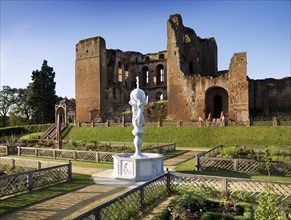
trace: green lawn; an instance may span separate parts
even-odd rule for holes
[[[203,175],[216,176],[227,177],[242,178],[258,180],[262,180],[279,181],[291,182],[291,177],[271,176],[255,175],[247,174],[243,174],[231,172],[219,171],[197,171],[195,167],[195,161],[196,159],[194,158],[177,166],[175,169],[177,171],[183,173],[192,174]]]
[[[18,208],[24,207],[28,205],[34,204],[66,193],[70,192],[92,184],[94,183],[92,177],[88,175],[78,174],[73,174],[73,177],[71,181],[54,185],[49,187],[30,192],[22,194],[8,198],[0,200],[0,216],[5,213],[8,212],[12,211]]]
[[[235,126],[219,127],[194,127],[190,126],[186,127],[176,127],[172,126],[166,127],[154,127],[146,126],[144,129],[143,141],[146,142],[171,143],[176,143],[176,147],[189,147],[196,148],[198,147],[211,148],[220,144],[230,144],[253,145],[280,145],[291,146],[291,126],[280,126],[276,127],[266,126],[261,126],[245,127],[241,126],[233,127]],[[134,127],[82,127],[78,128],[73,126],[64,139],[71,140],[100,141],[110,141],[129,142],[133,141],[133,136],[131,132]]]
[[[113,169],[113,164],[105,164],[101,163],[87,162],[77,161],[71,160],[72,165],[84,167],[102,168],[105,169]],[[8,157],[16,158],[20,158],[32,160],[48,161],[57,162],[66,163],[70,160],[64,160],[48,158],[34,157],[22,156],[12,155]]]

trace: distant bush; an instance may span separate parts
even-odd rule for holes
[[[144,109],[145,115],[145,120],[151,122],[157,122],[158,120],[163,121],[166,119],[167,115],[167,101],[160,101],[156,102],[152,102],[145,106],[145,111]]]

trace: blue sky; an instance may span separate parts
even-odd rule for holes
[[[247,51],[248,75],[251,79],[280,78],[291,76],[290,52],[291,48],[290,41],[290,13],[291,9],[290,0],[262,1],[229,1],[159,0],[137,1],[88,1],[68,0],[64,1],[36,0],[29,1],[1,0],[1,19],[0,23],[1,41],[0,49],[1,55],[1,75],[0,86],[7,85],[16,88],[25,88],[31,81],[31,75],[32,71],[39,69],[44,59],[48,60],[48,65],[54,68],[56,75],[56,91],[59,96],[75,98],[75,46],[80,40],[96,36],[102,36],[106,41],[106,48],[111,49],[120,49],[124,51],[136,51],[144,53],[157,52],[166,49],[167,38],[166,25],[169,15],[178,13],[182,16],[184,25],[195,30],[196,34],[202,38],[215,37],[218,47],[218,70],[228,69],[231,57],[235,52]]]

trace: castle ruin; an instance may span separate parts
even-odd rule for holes
[[[101,121],[105,119],[105,113],[116,106],[128,103],[130,91],[134,90],[136,83],[136,76],[140,77],[140,87],[149,96],[149,102],[164,99],[168,99],[168,120],[197,121],[199,117],[206,119],[207,117],[219,118],[222,112],[230,120],[237,122],[244,122],[248,121],[250,114],[272,115],[279,114],[291,114],[291,76],[278,80],[273,79],[259,80],[250,80],[247,75],[247,57],[246,52],[235,53],[231,59],[228,70],[218,71],[217,64],[217,45],[214,38],[201,38],[190,28],[183,26],[181,15],[171,15],[167,23],[167,50],[154,53],[144,54],[137,52],[106,49],[106,41],[101,37],[97,37],[81,40],[76,46],[76,122],[82,122]]]

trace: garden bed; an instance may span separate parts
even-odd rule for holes
[[[196,165],[197,171],[204,170],[212,170],[227,171],[241,173],[266,175],[285,176],[291,176],[291,147],[257,146],[248,147],[246,146],[228,146],[220,145],[206,152],[197,155]],[[285,160],[273,160],[279,158]]]
[[[214,155],[215,157],[224,158],[229,158],[250,159],[263,160],[265,159],[276,160],[287,161],[291,161],[291,146],[287,147],[267,146],[240,146],[236,145],[232,146],[228,146],[224,146],[217,151],[216,155]]]

